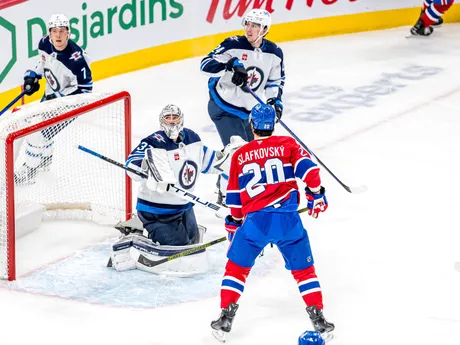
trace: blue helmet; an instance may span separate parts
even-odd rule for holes
[[[325,345],[325,342],[320,333],[316,331],[305,331],[304,333],[300,335],[298,341],[298,345]]]
[[[254,129],[259,130],[264,130],[269,131],[274,130],[276,115],[274,108],[272,106],[265,104],[258,104],[253,107],[249,116],[249,121],[252,122]]]

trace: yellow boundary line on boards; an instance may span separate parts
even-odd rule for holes
[[[385,29],[413,25],[420,12],[420,8],[409,8],[383,11],[362,13],[340,16],[319,18],[273,25],[267,38],[276,42],[282,42],[335,35]],[[135,71],[162,64],[189,58],[206,55],[229,35],[243,34],[242,28],[241,30],[180,41],[128,53],[92,63],[93,79],[96,81],[121,74]],[[13,89],[0,93],[0,108],[4,107],[21,92],[20,86]],[[445,22],[460,22],[460,4],[454,4],[444,17]],[[40,99],[43,93],[43,82],[40,91],[31,97],[26,97],[24,102],[28,103]]]

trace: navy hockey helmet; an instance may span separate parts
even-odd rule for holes
[[[276,115],[274,108],[272,106],[265,104],[258,104],[253,107],[249,116],[249,121],[252,122],[254,129],[259,130],[271,131],[274,130]]]

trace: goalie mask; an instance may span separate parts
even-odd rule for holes
[[[160,122],[160,127],[170,139],[174,140],[178,138],[180,132],[182,131],[184,123],[184,117],[182,112],[178,106],[171,104],[167,104],[163,109],[160,114],[159,118]]]

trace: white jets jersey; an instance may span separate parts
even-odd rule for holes
[[[89,58],[83,49],[70,39],[66,48],[62,51],[56,51],[53,46],[48,35],[41,39],[38,46],[39,60],[33,70],[36,74],[46,79],[46,83],[45,96],[53,95],[58,97],[87,92],[91,92],[93,84]]]
[[[244,65],[248,73],[248,86],[263,100],[274,97],[281,100],[285,78],[283,55],[281,48],[272,42],[264,39],[260,48],[253,48],[245,36],[233,36],[224,41],[207,56],[202,60],[200,69],[204,72],[212,76],[209,80],[209,88],[211,96],[218,106],[225,111],[246,120],[251,110],[258,103],[251,94],[232,83],[232,78],[233,72],[226,70],[226,63],[233,57],[237,57]]]
[[[139,145],[134,149],[127,159],[126,164],[129,167],[141,171],[142,162],[145,154],[145,150],[150,147],[164,149],[167,151],[169,163],[177,181],[178,187],[189,192],[193,192],[197,180],[201,173],[219,173],[212,167],[217,155],[215,151],[206,147],[202,142],[198,134],[189,129],[185,128],[181,131],[182,139],[179,143],[174,142],[161,130],[154,133],[141,141]],[[163,193],[154,192],[146,186],[146,181],[137,175],[128,173],[131,178],[141,182],[139,189],[136,210],[158,214],[171,214],[180,212],[189,209],[193,204],[184,200],[169,192]]]

